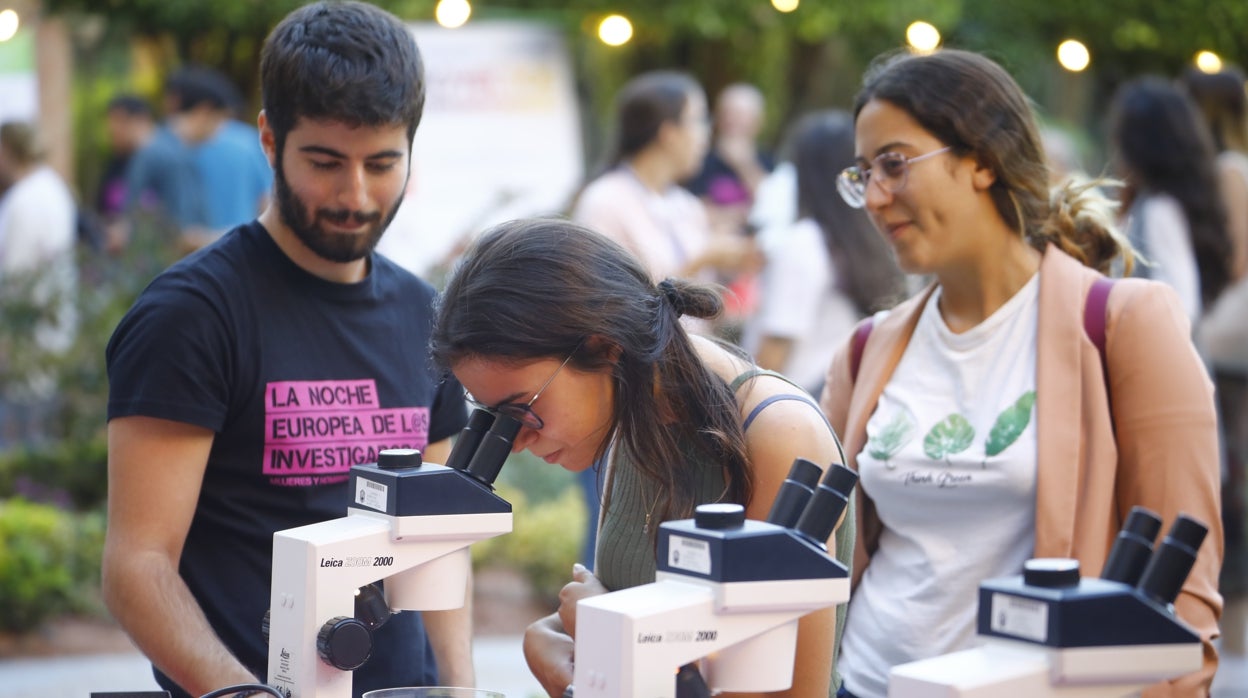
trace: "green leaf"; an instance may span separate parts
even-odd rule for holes
[[[877,435],[871,436],[867,444],[867,450],[869,455],[878,461],[884,462],[891,467],[889,460],[913,438],[917,425],[909,413],[903,410],[898,412]]]
[[[1015,402],[999,415],[990,431],[985,446],[985,453],[988,458],[998,455],[1016,441],[1030,422],[1032,409],[1035,402],[1036,395],[1034,390],[1025,393]]]
[[[950,415],[931,429],[925,437],[924,442],[924,453],[933,460],[945,459],[948,463],[948,456],[961,452],[967,449],[973,441],[975,433],[974,429],[962,415],[954,413]]]

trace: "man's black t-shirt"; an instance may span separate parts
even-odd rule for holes
[[[378,450],[395,447],[421,448],[457,433],[467,421],[461,386],[432,367],[428,352],[435,292],[430,286],[378,254],[371,255],[368,277],[356,284],[334,284],[307,273],[288,258],[257,221],[238,228],[157,276],[118,326],[106,350],[110,383],[109,419],[138,415],[190,423],[216,432],[179,570],[219,636],[243,663],[264,677],[268,656],[260,625],[269,603],[273,532],[344,516],[348,503],[347,479],[350,465],[375,461]],[[402,613],[380,630],[373,659],[355,674],[356,696],[367,688],[431,684],[437,677],[418,613]],[[157,672],[158,681],[172,691],[172,682]]]

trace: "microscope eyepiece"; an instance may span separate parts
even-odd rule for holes
[[[848,497],[858,482],[859,478],[858,474],[850,468],[840,464],[832,464],[825,474],[822,483],[835,491],[839,492]]]
[[[796,458],[787,477],[778,491],[766,521],[773,524],[789,528],[794,526],[807,505],[822,474],[822,470],[815,463],[803,458]]]
[[[461,431],[444,466],[464,471],[469,465],[473,456],[479,447],[485,435],[495,420],[495,415],[488,410],[477,408],[470,414],[467,424]]]
[[[486,434],[482,438],[481,443],[472,457],[466,471],[479,481],[491,487],[511,451],[515,439],[522,425],[519,421],[509,416],[500,414],[495,417],[493,423]]]
[[[1200,547],[1208,531],[1205,525],[1186,515],[1180,514],[1173,523],[1168,533],[1149,560],[1140,578],[1138,590],[1146,596],[1164,605],[1170,605],[1175,600],[1194,564]]]
[[[848,504],[848,499],[858,480],[858,474],[841,464],[833,464],[829,468],[801,515],[796,525],[796,531],[822,546],[832,532]]]
[[[1101,578],[1134,586],[1138,583],[1153,551],[1153,545],[1160,530],[1162,522],[1161,517],[1144,507],[1134,506],[1130,512],[1110,551],[1102,571]]]

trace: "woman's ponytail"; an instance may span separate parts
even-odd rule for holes
[[[1067,254],[1089,267],[1108,274],[1112,263],[1117,257],[1122,257],[1124,274],[1130,274],[1135,262],[1136,253],[1127,239],[1118,229],[1115,222],[1118,204],[1103,194],[1102,188],[1121,186],[1120,182],[1104,178],[1092,180],[1080,177],[1070,177],[1050,191],[1049,214],[1033,237],[1032,243],[1042,249],[1045,243],[1053,244]]]

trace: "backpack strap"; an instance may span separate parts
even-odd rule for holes
[[[856,381],[866,344],[873,328],[873,316],[868,316],[857,327],[852,338],[850,358],[850,366],[851,380]]]
[[[1106,383],[1107,393],[1109,382],[1106,348],[1107,318],[1107,307],[1109,294],[1114,284],[1114,280],[1106,277],[1101,277],[1096,280],[1091,287],[1086,297],[1083,321],[1085,333],[1098,351],[1102,365],[1102,370]]]
[[[1103,379],[1105,384],[1107,399],[1111,399],[1109,370],[1106,345],[1107,341],[1107,307],[1109,294],[1113,287],[1115,280],[1105,277],[1099,277],[1092,285],[1086,297],[1083,321],[1085,334],[1097,349],[1100,359]],[[1112,424],[1112,399],[1110,403],[1111,422]]]

